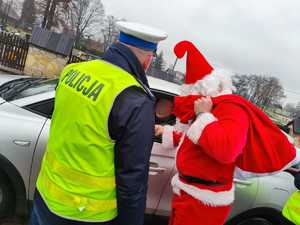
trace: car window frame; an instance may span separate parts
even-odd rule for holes
[[[37,102],[24,106],[22,108],[36,114],[44,117],[50,119],[52,118],[52,115],[54,110],[54,106],[55,98],[50,98],[48,99],[47,99]],[[52,110],[51,114],[46,114],[40,111],[34,109],[33,107],[35,107],[42,104],[49,103],[47,102],[52,102],[53,106],[53,110]]]
[[[40,111],[36,110],[34,110],[34,106],[46,103],[52,101],[53,106],[53,110],[52,112],[53,114],[55,101],[55,97],[56,96],[45,99],[41,100],[42,101],[35,102],[22,106],[24,109],[36,114],[44,117],[50,119],[52,118],[52,114],[50,115],[51,114],[46,114]],[[158,89],[152,88],[151,89],[151,90],[157,99],[157,96],[161,95],[161,96],[165,97],[165,98],[173,101],[177,94],[176,94]],[[175,116],[173,115],[174,118],[169,121],[173,121],[171,123],[163,124],[164,125],[169,125],[171,126],[175,124],[176,120]],[[157,139],[156,137],[154,141],[157,142],[161,143],[161,138]]]
[[[167,92],[162,90],[154,89],[151,88],[151,90],[157,99],[157,94],[160,95],[168,96],[170,100],[174,101],[174,97],[178,96],[178,95],[173,93]],[[176,121],[176,119],[175,115],[171,115],[173,118],[173,120],[169,120],[173,122],[172,123],[162,124],[159,125],[168,125],[172,126],[175,125]],[[158,143],[162,143],[162,137],[154,137],[153,140],[154,142]]]
[[[151,89],[151,90],[154,94],[157,99],[156,93],[158,93],[160,95],[168,96],[168,98],[165,98],[172,101],[174,101],[174,99],[177,95],[176,94],[164,91],[155,89]],[[171,117],[174,117],[174,120],[172,124],[164,124],[167,125],[174,125],[176,121],[175,115],[171,115]]]

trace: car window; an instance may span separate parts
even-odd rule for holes
[[[173,101],[174,95],[170,94],[171,93],[166,93],[159,91],[153,91],[154,95],[156,96],[155,113],[155,124],[168,125],[174,125],[176,121],[176,119],[174,115],[173,114]],[[54,99],[50,99],[48,100],[47,100],[32,104],[25,106],[24,108],[30,111],[38,114],[45,117],[50,118],[51,118],[53,113],[54,107]],[[162,140],[157,140],[160,141]]]
[[[33,85],[22,91],[16,94],[11,100],[14,100],[22,98],[31,96],[48,92],[53,91],[54,91],[57,85],[58,81],[59,80],[55,79],[53,80],[49,80],[43,81]]]
[[[38,114],[47,118],[51,118],[53,113],[54,107],[54,99],[51,99],[47,100],[32,104],[24,107],[26,109],[34,113]]]
[[[173,101],[174,95],[160,91],[157,91],[153,90],[154,95],[156,96],[155,113],[155,124],[166,125],[174,125],[176,121],[176,118],[174,114],[173,113]],[[157,142],[161,143],[162,142],[162,138],[160,137],[155,137],[154,141]]]
[[[176,120],[175,116],[173,114],[173,100],[174,96],[168,93],[160,92],[155,92],[156,91],[153,92],[156,97],[155,112],[155,120],[156,124],[167,125],[174,125]]]

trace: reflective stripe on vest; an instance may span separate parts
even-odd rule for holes
[[[283,215],[290,221],[296,224],[300,224],[300,191],[297,191],[293,193],[288,200],[282,212]]]
[[[65,179],[69,181],[70,182],[76,178],[76,181],[87,187],[92,187],[102,191],[109,190],[113,188],[115,188],[116,184],[115,183],[115,177],[96,177],[85,174],[71,169],[71,168],[67,167],[60,163],[59,162],[51,151],[47,151],[44,156],[45,160],[45,161],[51,169],[51,173],[54,174],[63,174]]]
[[[117,216],[116,191],[114,160],[114,150],[115,142],[110,138],[108,130],[108,121],[111,108],[117,96],[125,89],[132,86],[142,88],[132,75],[121,69],[108,63],[98,60],[70,65],[65,68],[60,78],[58,86],[56,90],[55,106],[52,118],[48,144],[43,160],[37,183],[37,187],[42,197],[50,210],[57,215],[66,218],[79,221],[94,222],[102,222],[111,220]]]
[[[75,195],[66,191],[65,191],[50,180],[45,178],[43,172],[38,179],[44,179],[43,185],[44,185],[45,192],[43,194],[49,195],[51,196],[55,196],[56,202],[55,204],[60,204],[60,202],[64,204],[68,204],[68,207],[73,207],[71,208],[77,209],[76,211],[86,214],[90,214],[91,215],[95,214],[95,212],[99,215],[103,214],[107,214],[107,212],[114,214],[116,217],[116,212],[115,210],[117,205],[116,200],[117,199],[107,200],[93,200],[95,199],[88,198],[81,196]],[[71,215],[65,214],[67,215],[61,215],[62,217],[67,218],[73,219]],[[104,219],[105,220],[97,219],[99,220],[94,220],[95,222],[103,221],[107,221]],[[93,220],[89,220],[89,221],[93,221]],[[51,203],[54,204],[54,202]]]

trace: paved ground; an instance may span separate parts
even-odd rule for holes
[[[22,223],[8,222],[2,222],[4,223],[0,223],[0,225],[26,225]]]
[[[22,223],[18,221],[14,220],[16,219],[10,219],[12,220],[0,221],[0,225],[25,225],[24,222]]]
[[[168,223],[168,219],[166,218],[160,218],[154,217],[147,215],[145,217],[145,224],[143,225],[167,225]],[[14,219],[9,219],[11,220],[1,221],[0,220],[0,225],[27,225],[27,222],[21,222]]]
[[[26,225],[22,223],[8,222],[3,222],[5,223],[1,223],[0,225]]]

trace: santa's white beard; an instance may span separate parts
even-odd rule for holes
[[[220,95],[227,94],[231,94],[235,89],[235,88],[232,83],[231,76],[234,75],[230,72],[226,70],[220,69],[218,69],[213,71],[202,79],[193,84],[183,84],[181,88],[181,94],[182,96],[191,95],[198,95],[215,97]]]

